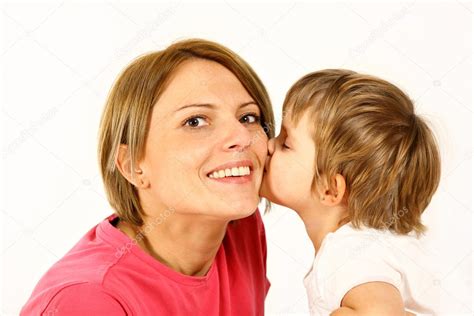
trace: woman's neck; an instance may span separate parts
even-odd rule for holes
[[[134,227],[128,223],[120,222],[118,227],[122,229],[121,225],[125,228],[124,232],[131,238],[136,238],[140,247],[156,259],[174,270],[183,274],[193,276],[203,276],[207,274],[221,245],[225,235],[228,222],[200,215],[185,215],[174,212],[167,218],[161,220],[157,220],[149,217],[144,219],[144,225],[139,228]],[[140,232],[143,238],[136,237]]]

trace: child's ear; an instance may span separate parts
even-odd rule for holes
[[[327,206],[335,206],[341,203],[345,194],[346,188],[346,182],[344,177],[340,174],[336,174],[331,180],[332,182],[330,187],[326,185],[323,188],[319,193],[321,203]]]

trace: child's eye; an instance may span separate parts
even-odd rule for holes
[[[204,126],[199,124],[202,122],[206,123],[205,118],[201,116],[195,116],[186,120],[183,125],[186,126],[193,128],[198,128]]]
[[[241,117],[240,122],[245,123],[251,124],[260,123],[260,116],[259,116],[255,113],[248,113]]]
[[[283,145],[281,145],[283,149],[289,149],[291,148],[287,145],[286,141],[286,137],[282,139],[281,144]]]

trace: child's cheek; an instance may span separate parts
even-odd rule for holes
[[[290,159],[286,153],[278,151],[276,151],[270,159],[270,163],[269,163],[271,170],[272,173],[274,177],[278,178],[279,182],[286,181],[290,175],[288,171],[292,169],[292,165],[297,162],[293,161],[295,160]]]

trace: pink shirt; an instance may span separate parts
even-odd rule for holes
[[[264,228],[258,208],[253,215],[228,225],[226,235],[206,276],[196,277],[181,274],[164,265],[145,252],[128,237],[110,223],[118,216],[111,215],[92,229],[62,258],[49,269],[36,286],[30,298],[21,311],[21,315],[206,315],[264,315],[264,301],[270,285],[266,275],[266,244]]]

